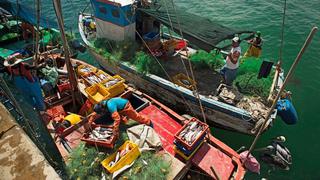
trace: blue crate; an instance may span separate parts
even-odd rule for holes
[[[188,156],[192,154],[194,151],[203,141],[205,137],[206,133],[204,134],[203,134],[195,144],[190,150],[185,147],[176,140],[174,140],[174,143],[178,149],[179,150],[184,153],[184,154]]]

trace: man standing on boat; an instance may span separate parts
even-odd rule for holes
[[[230,86],[232,85],[232,83],[236,77],[237,70],[239,66],[239,59],[241,52],[240,42],[240,38],[238,37],[234,37],[232,40],[232,48],[226,58],[226,63],[222,69],[221,68],[220,73],[223,77],[226,84]]]
[[[90,116],[89,119],[89,124],[91,124],[97,117],[98,119],[98,115],[102,115],[106,113],[110,113],[114,121],[114,135],[117,137],[119,134],[119,128],[121,120],[125,122],[127,121],[127,118],[123,117],[121,119],[121,116],[125,116],[134,120],[142,124],[146,124],[147,125],[152,126],[152,123],[150,119],[146,117],[141,115],[137,112],[135,111],[130,102],[126,99],[118,97],[114,98],[110,98],[112,99],[102,101],[94,106],[94,111],[95,113]]]
[[[257,31],[254,38],[248,41],[248,42],[250,45],[248,49],[244,55],[244,57],[255,57],[259,58],[261,54],[263,41],[261,37],[261,32],[259,31]]]

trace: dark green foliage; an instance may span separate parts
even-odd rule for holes
[[[237,77],[234,82],[234,86],[235,85],[238,87],[239,91],[245,94],[252,96],[260,96],[263,98],[267,98],[269,93],[270,88],[272,84],[274,74],[274,70],[271,71],[270,75],[266,78],[257,79],[257,78],[261,64],[262,64],[262,60],[257,58],[243,58],[242,60],[241,58],[241,63],[237,73]]]
[[[102,153],[98,154],[100,153],[93,147],[87,147],[86,148],[85,143],[80,143],[80,145],[76,148],[75,148],[71,154],[70,158],[68,159],[67,164],[68,172],[70,179],[100,179],[101,174],[102,170],[100,163],[104,158],[104,154]]]
[[[11,39],[16,38],[20,35],[17,33],[8,33],[4,35],[3,34],[0,38],[0,41],[10,40]]]
[[[224,59],[222,55],[220,54],[216,54],[216,52],[214,51],[212,51],[209,53],[205,51],[201,50],[200,50],[196,53],[191,55],[190,58],[189,58],[192,63],[196,69],[199,69],[208,67],[214,70],[220,69],[224,64]]]
[[[142,51],[140,51],[136,53],[134,59],[133,58],[133,63],[137,69],[138,72],[143,73],[150,73],[159,75],[159,74],[163,72],[161,71],[160,66],[153,57],[152,57],[148,54],[147,54]]]
[[[122,175],[122,178],[127,177],[130,179],[135,180],[155,179],[159,180],[166,179],[166,175],[167,175],[169,171],[170,165],[167,161],[163,160],[161,156],[159,156],[152,152],[142,152],[141,155],[136,161],[133,166]],[[148,165],[144,164],[143,159],[147,164]]]

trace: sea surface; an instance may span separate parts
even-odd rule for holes
[[[317,163],[320,162],[320,86],[320,33],[319,31],[303,56],[289,84],[288,88],[293,94],[292,99],[299,115],[299,122],[295,125],[286,125],[281,119],[277,119],[270,130],[263,134],[256,147],[263,147],[269,144],[271,138],[281,135],[285,135],[287,148],[291,151],[293,158],[293,164],[289,171],[275,169],[265,164],[261,163],[261,171],[260,175],[248,172],[245,179],[259,179],[263,178],[272,179],[320,179],[320,165]],[[199,1],[181,0],[175,0],[176,6],[186,8],[188,12],[194,13],[208,18],[214,21],[235,29],[246,29],[254,31],[261,31],[264,41],[262,57],[275,62],[279,59],[279,52],[284,0],[223,0],[203,0]],[[314,26],[320,26],[320,0],[310,0],[306,1],[298,0],[288,0],[285,20],[283,58],[283,67],[287,72],[297,55],[311,29]],[[66,25],[79,37],[77,28],[78,12],[82,11],[88,4],[88,0],[62,0],[64,17]],[[242,146],[250,147],[253,138],[248,136],[217,129],[213,129],[213,135],[217,137],[233,148],[237,149]],[[51,0],[42,0],[42,12],[49,17],[55,18]],[[94,59],[87,54],[81,54],[78,58],[94,64]],[[242,42],[243,53],[248,48],[246,44]],[[23,3],[28,2],[33,5],[34,0],[22,0]]]

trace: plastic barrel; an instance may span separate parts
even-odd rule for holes
[[[288,124],[293,125],[291,124],[296,124],[298,120],[298,116],[296,111],[293,105],[290,100],[286,99],[282,99],[277,102],[277,106],[278,114],[285,123]]]

